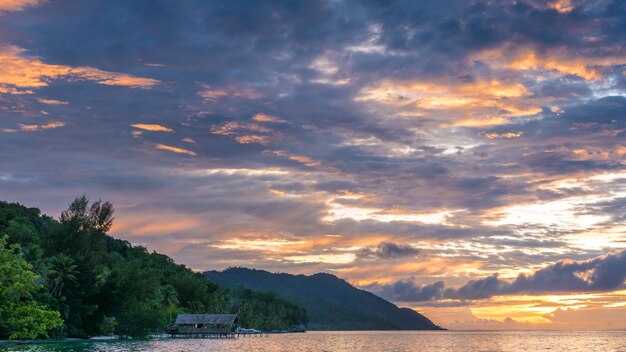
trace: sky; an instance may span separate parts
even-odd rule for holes
[[[387,1],[365,0],[251,1],[0,0],[0,199],[36,207],[55,217],[78,195],[111,201],[117,210],[112,235],[166,254],[197,271],[243,266],[290,273],[329,272],[400,305],[415,308],[443,326],[458,329],[625,329],[626,319],[626,2],[621,0],[495,1]]]

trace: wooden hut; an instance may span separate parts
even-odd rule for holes
[[[237,319],[237,314],[179,314],[176,319],[175,324],[170,329],[170,333],[174,335],[201,335],[224,334],[230,334]]]

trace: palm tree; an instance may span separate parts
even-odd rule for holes
[[[76,283],[79,272],[75,263],[74,259],[70,256],[61,253],[51,258],[50,264],[50,269],[48,273],[48,279],[52,286],[50,291],[51,295],[61,301],[66,300],[64,295],[68,287]]]
[[[172,314],[173,308],[179,304],[178,295],[176,290],[170,285],[162,286],[160,290],[161,297],[161,301],[164,307],[168,313],[168,324],[172,323]]]

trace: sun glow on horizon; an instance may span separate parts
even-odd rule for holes
[[[621,282],[626,255],[626,22],[621,1],[548,0],[544,1],[457,0],[447,5],[429,1],[303,1],[296,6],[287,2],[220,2],[189,0],[191,4],[164,6],[107,1],[0,0],[0,189],[4,200],[37,206],[58,216],[67,199],[77,194],[111,201],[117,209],[112,231],[116,237],[161,252],[198,271],[243,265],[295,274],[334,273],[351,284],[407,306],[419,308],[457,329],[626,328],[626,283]],[[31,230],[17,228],[11,218],[7,235]]]

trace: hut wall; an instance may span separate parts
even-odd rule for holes
[[[223,333],[227,333],[231,332],[231,327],[229,326],[210,325],[198,328],[194,325],[178,325],[178,334],[202,334]]]

